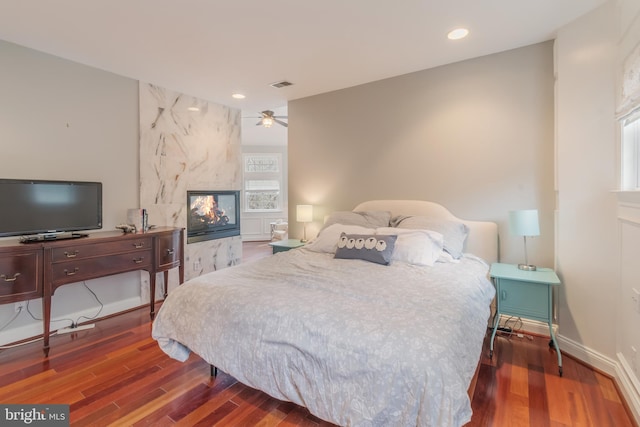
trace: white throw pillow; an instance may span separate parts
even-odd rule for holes
[[[403,229],[391,227],[381,227],[376,229],[376,234],[381,235],[397,235],[398,237],[396,241],[392,259],[405,262],[416,265],[431,266],[440,258],[443,252],[443,234],[431,230],[409,229]]]

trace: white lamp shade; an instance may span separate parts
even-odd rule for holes
[[[311,222],[313,219],[313,209],[312,205],[297,205],[296,208],[296,218],[298,222]]]
[[[509,216],[510,230],[511,234],[519,236],[539,236],[540,234],[538,215],[538,210],[519,210],[517,211],[510,211]]]

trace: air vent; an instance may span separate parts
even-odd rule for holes
[[[289,86],[293,85],[293,83],[286,81],[279,81],[281,82],[276,82],[269,85],[275,88],[280,88]]]

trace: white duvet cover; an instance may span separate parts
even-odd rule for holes
[[[332,254],[297,249],[205,275],[185,283],[169,294],[153,323],[153,335],[165,353],[183,362],[193,352],[246,385],[259,389],[278,399],[291,401],[306,407],[316,416],[339,425],[350,426],[460,426],[471,420],[471,409],[467,390],[479,359],[495,289],[487,278],[488,266],[478,258],[466,256],[458,263],[437,263],[432,268],[399,262],[384,266],[360,260],[334,259]]]

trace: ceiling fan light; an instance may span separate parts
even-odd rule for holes
[[[262,124],[264,127],[269,128],[273,125],[274,121],[273,118],[269,117],[264,117],[262,120]]]

